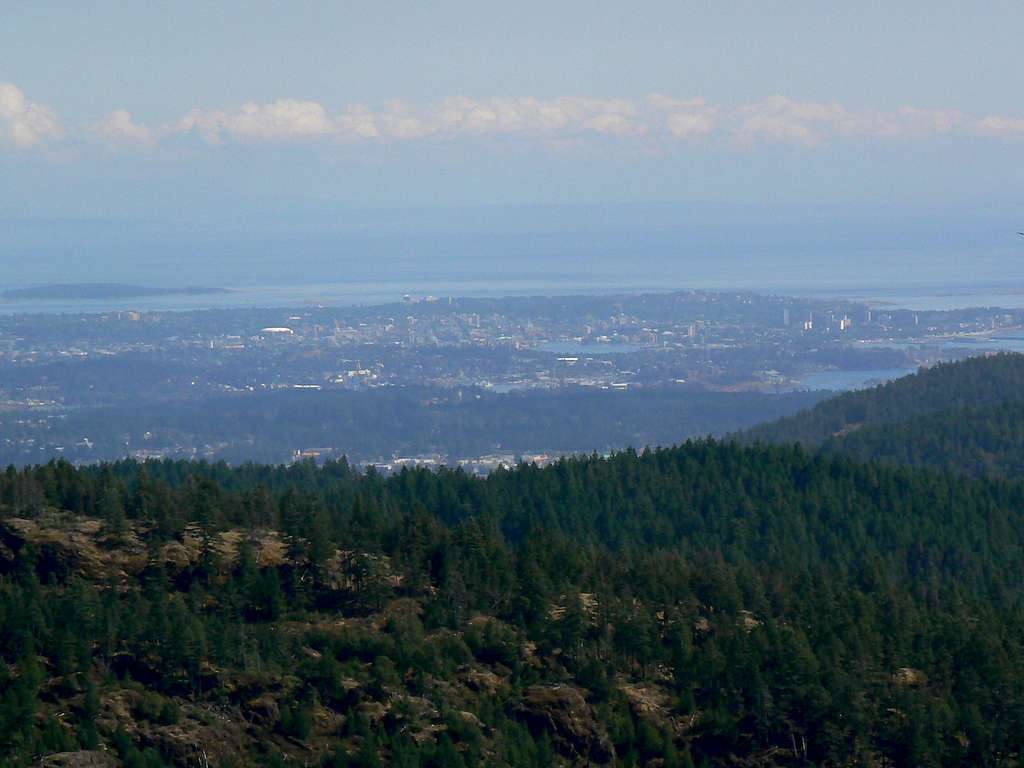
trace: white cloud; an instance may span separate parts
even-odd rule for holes
[[[417,115],[413,107],[402,101],[395,100],[388,103],[382,111],[375,114],[375,123],[378,127],[380,135],[387,138],[402,140],[409,140],[426,138],[436,133],[436,126],[429,125],[424,119]]]
[[[30,101],[20,89],[12,84],[0,82],[0,140],[23,148],[37,146],[47,140],[61,137],[63,133],[61,123],[52,109],[44,105]]]
[[[646,132],[645,127],[634,122],[629,115],[611,112],[593,116],[582,122],[580,127],[582,131],[621,137],[640,135]]]
[[[345,141],[364,140],[407,141],[425,139],[453,139],[463,137],[504,136],[563,137],[590,134],[624,137],[642,134],[647,129],[637,121],[638,108],[630,101],[567,97],[545,100],[529,97],[476,100],[466,97],[451,97],[435,105],[420,107],[401,101],[386,102],[378,111],[363,105],[350,105],[333,117],[320,103],[287,99],[267,104],[249,103],[234,111],[193,109],[178,122],[174,130],[179,133],[196,132],[212,144],[229,140],[272,140],[314,138],[333,138]]]
[[[335,120],[335,133],[341,140],[366,140],[378,138],[380,133],[374,113],[366,106],[357,104],[348,106]]]
[[[694,99],[682,100],[655,93],[647,99],[648,106],[663,123],[664,127],[674,139],[698,139],[712,134],[717,126],[720,109],[707,103],[704,99]]]
[[[643,99],[598,98],[570,96],[543,99],[529,96],[480,98],[454,96],[429,105],[393,100],[376,107],[354,103],[333,109],[317,101],[287,98],[262,103],[248,102],[236,107],[193,109],[173,123],[154,127],[138,121],[127,109],[116,109],[100,121],[67,131],[71,139],[104,141],[112,145],[155,145],[171,137],[194,134],[209,143],[310,142],[338,143],[488,140],[505,138],[542,142],[547,146],[575,146],[588,142],[607,147],[618,143],[657,153],[688,145],[750,148],[768,143],[813,148],[840,142],[919,141],[949,137],[1007,141],[1024,139],[1024,117],[1008,115],[971,116],[954,109],[904,107],[889,111],[851,109],[835,101],[802,101],[779,95],[740,105],[715,104],[700,98],[683,99],[655,93]],[[29,148],[66,134],[53,109],[29,100],[17,86],[0,82],[0,143]]]
[[[975,122],[972,127],[972,132],[978,136],[994,138],[1013,139],[1024,139],[1024,118],[1012,118],[997,116],[988,116]]]
[[[849,121],[849,114],[841,105],[796,101],[780,95],[776,95],[756,103],[742,106],[735,110],[735,124],[731,129],[731,135],[742,144],[748,145],[761,141],[776,143],[787,143],[811,146],[821,144],[841,126]]]
[[[641,135],[646,128],[636,120],[638,112],[636,105],[627,100],[566,97],[544,100],[531,97],[511,98],[500,97],[477,101],[466,97],[456,97],[445,100],[438,107],[425,109],[419,117],[422,123],[433,128],[432,133],[444,136],[474,135],[483,136],[497,136],[572,137],[584,134],[599,134],[615,136]]]
[[[432,105],[417,105],[395,99],[376,109],[360,104],[349,105],[333,115],[320,102],[285,99],[262,104],[251,102],[232,110],[191,110],[168,133],[196,133],[212,144],[233,141],[331,140],[349,143],[367,141],[407,142],[420,140],[451,141],[492,137],[515,137],[575,142],[587,140],[643,141],[646,149],[671,147],[676,142],[716,142],[748,148],[761,144],[781,144],[816,148],[836,141],[925,139],[946,136],[971,136],[1002,139],[1024,138],[1024,119],[996,116],[974,119],[956,110],[925,109],[908,106],[889,112],[851,110],[836,102],[801,101],[778,95],[740,106],[715,105],[699,98],[685,100],[656,93],[641,100],[562,97],[543,99],[532,97],[498,97],[479,100],[459,95]],[[113,113],[119,120],[109,128],[141,137],[146,129],[135,125],[127,113]]]
[[[1024,121],[1018,118],[988,117],[980,120],[953,109],[928,109],[906,106],[890,112],[850,110],[837,103],[803,102],[777,95],[756,103],[741,106],[732,111],[727,132],[739,144],[747,146],[762,142],[817,146],[840,140],[923,140],[947,137],[985,136],[992,138],[1024,138]]]
[[[157,137],[154,131],[146,125],[136,123],[131,113],[123,109],[113,111],[103,120],[95,126],[95,133],[105,140],[113,144],[124,144],[149,145],[154,143]]]
[[[878,138],[923,138],[962,134],[967,130],[968,120],[964,114],[956,110],[924,109],[906,106],[892,113],[876,115],[868,128],[864,130],[865,134]]]
[[[334,133],[335,127],[325,108],[319,102],[290,99],[281,99],[276,101],[264,104],[249,102],[234,111],[193,109],[178,122],[177,130],[184,133],[196,131],[211,143],[220,143],[227,137],[243,140],[284,140],[310,138]]]
[[[714,118],[707,114],[684,112],[674,112],[666,116],[665,123],[670,134],[677,138],[694,138],[711,134],[715,128]]]

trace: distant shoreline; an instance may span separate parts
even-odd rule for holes
[[[170,288],[163,288],[112,283],[86,283],[82,284],[57,284],[4,290],[0,296],[9,300],[92,299],[127,299],[152,296],[187,295],[209,295],[230,293],[230,289],[193,286]]]
[[[210,310],[289,309],[394,305],[399,312],[405,295],[425,302],[430,297],[466,299],[502,299],[542,297],[603,296],[697,290],[713,293],[750,292],[781,297],[847,301],[882,310],[945,311],[983,307],[1024,308],[1024,290],[992,292],[987,283],[951,296],[943,286],[905,287],[896,286],[872,291],[860,285],[847,291],[830,287],[788,292],[770,284],[759,291],[734,286],[685,284],[664,280],[659,285],[643,279],[608,282],[592,275],[573,280],[483,278],[476,276],[467,279],[445,278],[424,279],[354,280],[347,282],[281,284],[252,286],[161,288],[112,283],[70,283],[0,289],[0,314],[88,314],[122,311],[165,312],[186,312]]]

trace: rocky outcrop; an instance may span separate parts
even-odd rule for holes
[[[473,692],[494,696],[501,691],[508,689],[508,681],[489,669],[481,667],[468,667],[460,672],[460,676],[465,685]]]
[[[251,531],[229,530],[214,534],[205,542],[201,530],[195,525],[188,526],[179,539],[164,542],[154,554],[147,546],[148,530],[132,522],[126,522],[122,531],[115,534],[98,519],[48,511],[38,518],[8,518],[0,520],[0,573],[10,570],[27,547],[33,552],[37,570],[41,577],[54,577],[60,580],[72,574],[88,580],[108,583],[133,581],[151,565],[155,557],[171,575],[177,575],[197,566],[211,553],[218,568],[227,572],[236,565],[243,543],[248,543],[259,568],[278,567],[289,563],[288,547],[279,532],[270,530]],[[343,568],[347,561],[337,553],[325,569],[328,576],[339,584],[338,588],[349,587],[350,578]]]
[[[241,724],[225,714],[207,708],[202,715],[209,724],[189,718],[183,718],[181,723],[171,726],[140,728],[135,736],[141,745],[154,747],[171,765],[179,766],[198,765],[218,765],[228,759],[234,759],[237,755],[244,754],[248,739]]]
[[[99,520],[54,514],[41,519],[9,518],[0,521],[0,571],[7,570],[27,547],[33,551],[36,569],[42,577],[63,578],[71,574],[95,581],[126,581],[137,576],[145,570],[148,562],[147,550],[142,540],[130,530],[119,536],[106,532]]]
[[[552,732],[556,748],[565,755],[600,764],[609,763],[614,757],[613,745],[608,735],[599,723],[580,689],[569,685],[557,684],[528,686],[523,692],[523,698],[520,708],[523,718],[533,730]]]
[[[894,683],[900,687],[922,687],[927,685],[928,679],[923,671],[909,667],[902,667],[897,669],[893,672],[891,677]]]
[[[265,694],[249,700],[246,705],[246,709],[251,719],[262,727],[268,728],[272,728],[276,726],[280,719],[280,708],[278,703],[274,697],[268,694]]]
[[[349,614],[333,610],[298,612],[252,629],[254,636],[271,628],[295,664],[286,670],[255,656],[242,667],[201,661],[187,678],[181,669],[170,675],[161,669],[160,649],[145,644],[114,648],[95,663],[94,677],[101,705],[95,727],[106,749],[50,754],[37,763],[50,768],[117,768],[122,762],[113,745],[125,736],[140,749],[154,749],[169,766],[219,765],[242,756],[280,753],[290,765],[315,764],[340,746],[356,752],[362,739],[345,722],[356,713],[360,723],[405,734],[419,745],[431,744],[447,731],[458,746],[465,735],[486,744],[495,734],[480,709],[483,700],[497,700],[536,734],[546,733],[567,765],[614,764],[615,748],[585,689],[569,684],[535,684],[521,691],[514,684],[510,658],[548,674],[547,680],[568,680],[556,657],[526,639],[518,628],[487,615],[472,616],[464,630],[423,628],[423,593],[397,592],[371,612]],[[386,557],[369,558],[340,549],[315,568],[300,550],[275,531],[237,529],[205,536],[192,525],[171,541],[162,541],[147,525],[130,520],[115,534],[102,521],[48,511],[38,518],[0,519],[0,577],[32,563],[46,587],[57,591],[65,580],[75,576],[114,588],[117,596],[142,589],[150,573],[161,565],[169,590],[184,591],[199,577],[222,584],[244,550],[250,552],[255,569],[280,567],[283,579],[315,579],[319,599],[336,594],[347,600],[369,578],[394,588],[399,583]],[[640,682],[618,677],[616,685],[635,715],[684,740],[686,728],[673,715],[673,698],[659,678]],[[407,632],[423,647],[455,663],[443,672],[394,668],[390,661],[380,668],[376,656],[387,637]],[[49,667],[51,675],[39,692],[42,708],[50,718],[60,712],[81,712],[85,695],[76,674],[60,675]],[[326,671],[332,675],[323,695],[304,699],[304,683],[294,672],[300,669],[313,680]],[[311,720],[308,735],[298,738],[292,728],[298,700]],[[590,611],[590,595],[583,595],[580,602]]]
[[[95,750],[81,750],[81,751],[57,753],[42,757],[38,764],[42,768],[116,768],[120,763],[110,752]]]

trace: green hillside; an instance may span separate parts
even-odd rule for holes
[[[1019,476],[1024,464],[1024,354],[1003,354],[940,364],[879,387],[842,394],[795,415],[751,429],[740,437],[745,442],[800,443],[828,454],[842,454],[861,459],[939,467],[968,473]]]
[[[214,766],[857,765],[1017,765],[1024,732],[1024,488],[1017,484],[813,456],[801,450],[700,442],[652,452],[567,460],[544,469],[528,466],[478,479],[456,472],[406,471],[390,478],[354,472],[346,464],[230,467],[190,463],[127,463],[77,469],[64,462],[0,475],[0,746],[4,765]]]
[[[862,460],[874,460],[891,463],[937,467],[979,476],[1024,477],[1024,403],[1008,402],[981,407],[966,407],[925,416],[891,425],[865,427],[838,437],[828,438],[818,449],[826,455],[844,455]]]

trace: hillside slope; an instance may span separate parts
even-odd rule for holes
[[[860,459],[933,466],[976,474],[1018,475],[1024,463],[1024,354],[1001,354],[939,365],[872,389],[847,393],[825,401],[799,414],[755,427],[741,435],[742,442],[798,443],[831,454],[844,454]]]
[[[1017,764],[1024,735],[1024,590],[1024,490],[1017,484],[823,458],[792,447],[769,448],[698,442],[671,449],[567,460],[543,469],[527,466],[478,479],[456,471],[406,471],[390,478],[354,472],[344,463],[230,467],[182,462],[126,463],[77,469],[61,462],[0,476],[0,761],[5,765],[347,766],[744,765],[752,766]]]
[[[825,455],[843,455],[860,460],[933,467],[979,476],[1024,477],[1024,402],[1006,402],[980,407],[966,407],[941,412],[897,423],[861,428],[827,440],[817,449]]]
[[[706,391],[695,385],[611,391],[586,386],[499,394],[470,387],[460,390],[433,387],[384,387],[365,390],[290,390],[94,408],[77,408],[28,419],[23,411],[0,413],[0,434],[10,440],[0,442],[0,466],[33,464],[58,454],[75,463],[122,458],[126,447],[152,454],[189,458],[195,449],[231,463],[250,461],[273,463],[291,460],[294,450],[316,448],[359,462],[438,453],[455,459],[492,453],[587,452],[672,443],[690,437],[723,434],[794,413],[821,400],[821,393],[799,392],[781,394]]]

